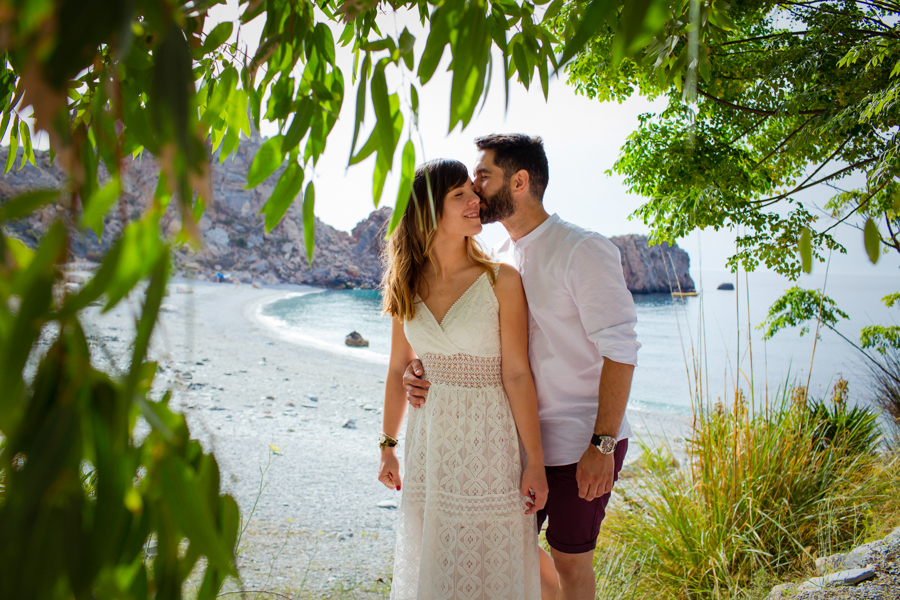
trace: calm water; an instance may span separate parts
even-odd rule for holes
[[[769,307],[792,283],[770,273],[750,274],[748,287],[741,273],[736,291],[718,291],[718,284],[726,281],[735,283],[735,275],[722,271],[703,271],[704,296],[674,300],[668,295],[635,295],[638,318],[637,334],[642,344],[630,402],[631,408],[684,414],[690,412],[690,398],[694,384],[692,368],[690,384],[685,362],[698,353],[705,337],[706,360],[700,360],[702,388],[709,398],[732,397],[735,381],[748,392],[752,381],[757,398],[768,390],[770,398],[788,378],[805,383],[809,377],[815,324],[811,324],[812,332],[800,338],[799,328],[780,332],[764,344],[761,331],[754,327],[765,319]],[[349,290],[345,291],[325,291],[282,299],[263,306],[261,313],[265,320],[285,331],[298,341],[387,363],[390,343],[390,320],[380,315],[380,297],[376,291]],[[900,310],[885,308],[879,301],[884,295],[900,290],[900,277],[831,274],[825,291],[852,319],[837,326],[843,334],[857,342],[860,328],[872,324],[899,324]],[[824,396],[840,374],[850,382],[851,397],[865,402],[867,370],[859,353],[829,330],[823,330],[815,351],[810,385],[812,396]],[[343,338],[354,329],[371,342],[368,349],[347,349]],[[799,283],[804,288],[821,288],[821,277],[807,276]],[[748,344],[748,313],[752,327]],[[698,330],[705,323],[705,336]],[[746,305],[749,288],[749,312]]]

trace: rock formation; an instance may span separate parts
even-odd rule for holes
[[[208,204],[200,225],[205,245],[199,252],[182,246],[173,252],[175,272],[190,278],[215,281],[218,273],[230,275],[230,281],[271,284],[282,283],[307,284],[335,289],[350,288],[372,289],[378,286],[382,271],[381,253],[384,245],[384,231],[392,209],[385,207],[373,212],[348,234],[315,219],[315,249],[313,261],[309,264],[306,254],[300,202],[293,204],[277,227],[267,236],[264,232],[264,219],[258,213],[270,195],[281,173],[281,168],[255,189],[244,190],[247,172],[261,140],[252,138],[242,142],[235,157],[220,163],[217,156],[213,157],[213,188],[216,200]],[[90,231],[72,230],[71,256],[98,262],[130,220],[138,219],[151,206],[159,171],[157,161],[147,153],[123,166],[123,193],[117,209],[111,210],[105,217],[102,240]],[[667,293],[672,290],[692,291],[695,287],[689,275],[688,254],[676,246],[663,245],[648,247],[646,236],[629,235],[610,238],[620,251],[627,285],[633,293]],[[37,151],[35,155],[37,165],[11,171],[0,179],[0,202],[29,190],[61,187],[65,176],[57,165],[50,165],[48,153]],[[63,206],[49,205],[26,219],[5,224],[6,231],[32,247],[36,245],[50,223],[63,214]],[[173,202],[159,224],[165,234],[174,235],[180,230],[180,220]],[[0,149],[0,165],[5,163],[8,146]],[[101,165],[101,181],[108,181],[108,175]]]
[[[647,236],[634,234],[609,238],[619,249],[627,287],[633,293],[646,294],[650,293],[691,292],[695,291],[694,283],[689,273],[690,261],[688,254],[675,244],[671,246],[664,242],[658,245],[649,246]]]
[[[369,341],[363,338],[362,335],[355,331],[353,331],[345,337],[345,345],[352,347],[369,347]]]

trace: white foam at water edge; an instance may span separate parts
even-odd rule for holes
[[[303,333],[300,329],[289,325],[279,318],[263,314],[263,308],[269,304],[288,298],[301,296],[311,293],[320,293],[325,290],[314,290],[316,291],[291,293],[260,302],[249,311],[249,315],[258,325],[275,333],[285,341],[299,345],[328,351],[343,357],[344,356],[372,363],[388,365],[389,361],[389,356],[364,348],[353,348],[323,341]]]

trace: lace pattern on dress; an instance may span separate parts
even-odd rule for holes
[[[421,357],[427,378],[430,382],[460,387],[474,388],[502,386],[501,369],[501,357],[484,357],[461,353],[451,355],[427,353]]]

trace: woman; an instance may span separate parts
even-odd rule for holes
[[[417,168],[410,201],[388,244],[383,288],[385,312],[393,317],[390,365],[386,380],[379,480],[392,489],[401,490],[401,475],[395,448],[407,404],[401,376],[410,361],[419,356],[431,385],[426,405],[411,410],[406,429],[405,463],[391,599],[466,598],[540,599],[540,585],[536,522],[533,515],[545,505],[547,492],[535,391],[527,356],[527,306],[520,277],[513,267],[491,263],[473,237],[481,231],[480,200],[462,162],[438,159]]]

